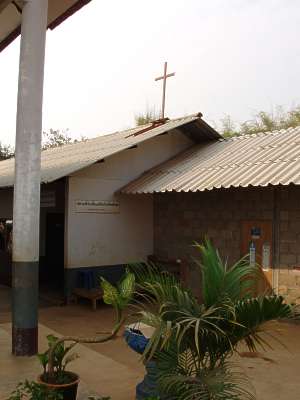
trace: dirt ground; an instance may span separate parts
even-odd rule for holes
[[[282,344],[267,336],[267,340],[273,348],[264,354],[269,360],[236,357],[235,361],[238,361],[251,380],[255,388],[258,400],[300,400],[300,392],[299,370],[300,362],[300,325],[284,323],[269,325],[270,330],[279,340]],[[64,335],[93,336],[96,332],[109,331],[113,324],[113,310],[108,306],[100,305],[94,313],[87,303],[62,307],[46,307],[40,309],[40,322],[45,326]],[[143,366],[138,355],[128,348],[120,334],[116,339],[109,343],[88,345],[88,347],[136,372],[138,376],[143,376]],[[1,312],[0,322],[9,322],[10,314]]]

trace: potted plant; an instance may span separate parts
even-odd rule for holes
[[[144,350],[143,357],[146,365],[150,361],[154,364],[156,381],[152,380],[151,393],[140,392],[137,386],[137,400],[145,400],[147,396],[159,394],[162,399],[186,400],[208,398],[246,400],[254,400],[253,388],[246,376],[230,362],[233,354],[248,356],[239,352],[239,343],[244,342],[252,356],[263,358],[262,354],[258,352],[259,348],[265,349],[269,343],[264,336],[263,325],[268,321],[295,318],[295,310],[289,305],[284,303],[284,299],[272,293],[257,294],[257,282],[263,278],[261,267],[250,265],[246,257],[230,267],[223,262],[218,252],[208,240],[202,245],[195,245],[201,255],[200,265],[202,297],[201,302],[187,289],[171,275],[163,274],[154,266],[135,268],[138,286],[144,298],[151,302],[148,310],[142,305],[139,321],[153,327],[154,331]]]
[[[51,400],[76,400],[79,377],[76,373],[66,370],[67,365],[79,356],[75,353],[70,353],[71,349],[78,343],[103,343],[113,339],[118,333],[128,317],[123,315],[124,310],[129,304],[132,298],[135,287],[135,275],[127,270],[122,280],[115,286],[112,285],[102,277],[101,284],[103,292],[103,299],[105,303],[113,306],[116,313],[116,322],[110,334],[106,332],[98,336],[90,337],[67,336],[58,338],[53,335],[48,335],[48,348],[44,353],[37,355],[44,371],[38,378],[38,383],[30,382],[20,383],[12,394],[9,400],[42,400],[46,399]],[[72,344],[66,346],[67,341]]]
[[[60,338],[51,337],[49,343],[49,349],[42,355],[40,355],[40,360],[43,366],[44,370],[43,374],[39,378],[39,382],[63,394],[63,400],[76,400],[77,389],[79,381],[78,375],[65,369],[69,362],[77,358],[76,354],[66,356],[72,348],[78,343],[104,343],[114,338],[122,327],[127,318],[123,316],[123,312],[130,302],[132,298],[135,288],[135,278],[134,274],[126,270],[126,274],[116,287],[111,284],[102,277],[100,278],[100,282],[103,292],[103,299],[105,303],[113,306],[116,313],[116,321],[112,331],[107,334],[90,338],[73,336],[67,336]],[[65,342],[71,342],[71,346],[65,347]]]
[[[79,381],[79,377],[76,373],[65,370],[68,364],[78,358],[78,353],[70,353],[70,350],[76,345],[76,341],[67,347],[64,342],[60,342],[54,349],[53,356],[53,370],[50,374],[49,367],[49,357],[50,349],[58,342],[59,338],[53,335],[47,335],[48,344],[48,348],[44,353],[38,354],[38,357],[43,369],[43,373],[38,378],[38,382],[44,386],[50,391],[52,390],[61,393],[63,400],[76,400],[77,392]]]

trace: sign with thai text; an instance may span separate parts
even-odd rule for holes
[[[75,209],[77,213],[91,213],[112,214],[119,213],[120,211],[119,202],[115,201],[93,200],[76,200],[75,205]]]

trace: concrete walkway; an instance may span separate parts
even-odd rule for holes
[[[81,378],[79,393],[79,400],[87,400],[89,395],[111,396],[113,400],[133,400],[135,395],[134,389],[136,384],[141,378],[140,374],[113,360],[83,345],[77,345],[75,351],[79,354],[80,358],[72,363],[71,368],[79,374]],[[11,344],[10,330],[11,328],[10,324],[1,324],[0,330],[0,400],[6,399],[19,382],[26,379],[35,380],[41,370],[37,358],[33,357],[16,358],[12,356],[10,352]],[[40,324],[39,330],[40,342],[40,351],[45,350],[46,346],[45,337],[49,334],[59,335],[58,333]]]
[[[104,344],[78,345],[77,350],[81,357],[70,366],[74,371],[79,373],[83,381],[81,385],[81,391],[88,389],[103,396],[111,396],[112,400],[133,400],[135,396],[135,386],[143,377],[144,369],[139,356],[127,347],[121,335],[114,340]],[[300,400],[299,366],[300,362],[300,325],[283,323],[269,325],[270,332],[276,335],[286,347],[279,344],[270,337],[265,338],[272,345],[273,349],[266,352],[265,356],[271,358],[274,362],[253,358],[235,358],[249,377],[256,390],[258,400]],[[63,335],[93,336],[96,332],[110,330],[113,325],[114,317],[113,309],[100,303],[96,312],[92,311],[89,303],[82,303],[65,307],[44,307],[40,309],[40,322],[44,325],[40,326],[40,349],[45,350],[45,338],[48,333],[58,332]],[[10,313],[0,312],[0,400],[4,400],[17,381],[27,378],[35,379],[40,370],[38,364],[35,359],[15,359],[10,354]],[[87,400],[83,396],[80,400]]]

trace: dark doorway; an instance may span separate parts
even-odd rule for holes
[[[40,284],[44,291],[45,290],[59,292],[63,293],[64,287],[64,213],[47,213],[46,220],[45,254],[44,262],[40,269]]]
[[[6,219],[1,219],[0,222],[0,285],[11,286],[11,281],[12,259],[12,220]]]

